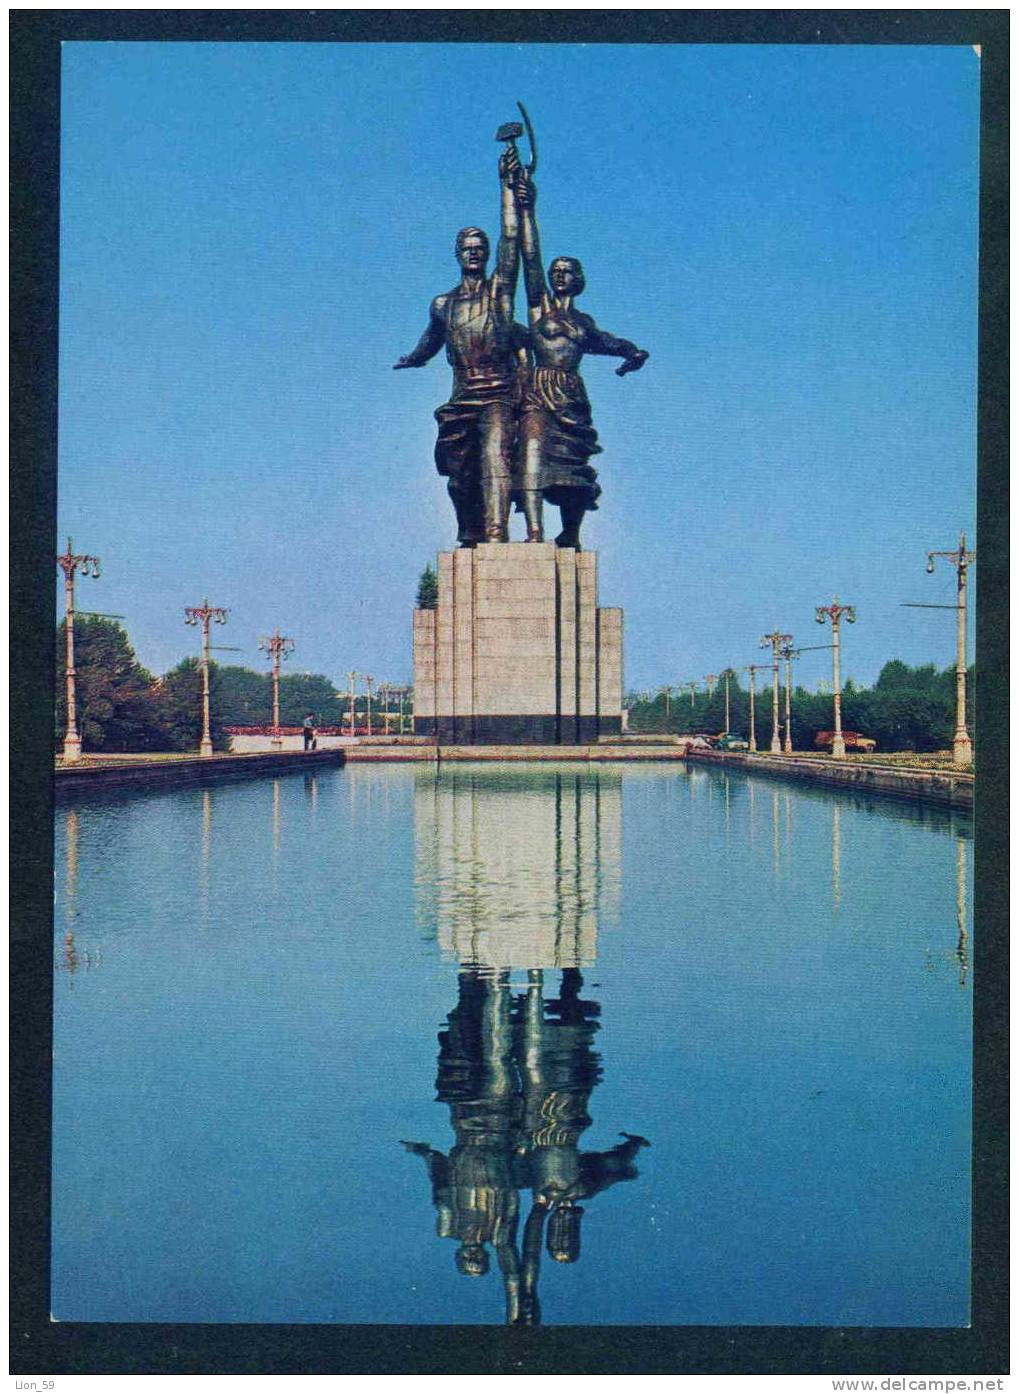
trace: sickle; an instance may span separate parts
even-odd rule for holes
[[[518,101],[517,104],[522,116],[528,137],[531,154],[531,159],[526,168],[528,175],[533,175],[537,166],[537,147],[533,127],[527,112],[522,103]]]

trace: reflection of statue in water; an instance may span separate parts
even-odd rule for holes
[[[514,999],[506,971],[485,975],[472,968],[459,973],[459,1000],[440,1036],[437,1096],[449,1105],[456,1140],[447,1157],[424,1143],[406,1142],[405,1147],[425,1159],[431,1180],[439,1236],[459,1240],[456,1264],[462,1273],[479,1277],[489,1270],[488,1244],[492,1245],[503,1277],[509,1324],[534,1325],[540,1320],[537,1284],[542,1239],[553,1260],[575,1262],[580,1253],[581,1201],[637,1174],[634,1159],[647,1140],[624,1132],[625,1142],[605,1152],[579,1152],[580,1137],[592,1121],[587,1111],[588,1098],[601,1076],[599,1059],[592,1047],[599,1004],[580,1000],[581,974],[573,968],[564,970],[559,999],[544,1001],[542,971],[529,971],[527,993]],[[518,1250],[519,1192],[530,1189],[533,1199]]]
[[[455,250],[462,274],[459,285],[432,300],[428,325],[416,347],[393,366],[398,369],[423,366],[444,346],[454,374],[451,400],[437,409],[438,435],[435,456],[439,474],[448,477],[448,488],[456,513],[460,546],[473,547],[478,541],[507,541],[513,444],[519,393],[518,362],[523,328],[513,324],[513,304],[519,268],[518,213],[510,181],[520,164],[514,148],[501,155],[502,220],[495,273],[485,277],[490,243],[481,228],[464,228],[457,236]]]
[[[575,299],[585,288],[584,272],[577,258],[559,256],[550,264],[548,285],[542,267],[538,231],[534,213],[536,187],[521,170],[513,185],[520,208],[520,233],[533,362],[521,409],[514,490],[517,505],[525,514],[528,541],[543,541],[542,498],[560,506],[562,526],[556,545],[580,550],[579,530],[584,512],[596,508],[600,487],[589,457],[600,452],[586,390],[578,369],[584,353],[623,358],[616,374],[623,375],[641,368],[649,355],[631,342],[600,330],[593,319],[575,308]]]

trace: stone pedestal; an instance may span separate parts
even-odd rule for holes
[[[441,744],[586,744],[620,732],[622,703],[622,611],[597,607],[597,554],[556,548],[554,544],[490,543],[439,555],[437,609],[414,611],[414,734],[435,736]]]

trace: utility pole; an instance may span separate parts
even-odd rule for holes
[[[350,732],[352,738],[355,730],[356,681],[359,675],[356,671],[351,670],[347,673],[349,686],[349,710]]]
[[[847,605],[840,605],[836,595],[831,606],[822,606],[816,607],[815,621],[823,625],[829,618],[832,625],[833,639],[832,651],[833,661],[833,684],[834,728],[832,754],[834,758],[845,758],[845,746],[842,734],[841,717],[840,633],[840,625],[843,617],[850,623],[855,623],[856,617],[855,607]]]
[[[88,554],[74,554],[72,538],[68,537],[66,553],[57,556],[56,560],[64,574],[65,602],[66,674],[66,728],[62,755],[66,764],[76,763],[81,757],[81,742],[76,720],[76,676],[74,650],[74,579],[76,571],[80,569],[82,574],[97,578],[101,575],[99,558]]]
[[[760,642],[760,648],[772,648],[773,700],[773,717],[770,749],[771,753],[781,753],[782,749],[779,731],[779,655],[781,648],[792,640],[792,635],[780,633],[776,631],[763,636]]]
[[[272,635],[260,637],[258,643],[260,651],[267,653],[272,659],[272,746],[276,749],[280,749],[282,744],[280,731],[279,698],[280,667],[281,661],[285,660],[294,649],[295,645],[292,638],[281,635],[277,626]]]
[[[929,552],[926,569],[929,575],[935,571],[934,557],[942,557],[957,569],[957,604],[953,608],[957,610],[956,697],[956,725],[953,740],[953,761],[961,765],[971,765],[973,757],[972,743],[966,726],[966,639],[967,607],[967,573],[969,565],[976,560],[977,553],[966,551],[965,535],[961,533],[958,550],[954,552]]]
[[[200,757],[205,758],[211,757],[213,753],[210,730],[209,685],[210,646],[209,633],[211,619],[220,624],[225,624],[229,612],[226,608],[210,606],[208,600],[204,599],[201,607],[185,607],[185,623],[189,625],[202,625],[202,655],[201,662],[202,684],[202,732],[199,750]]]

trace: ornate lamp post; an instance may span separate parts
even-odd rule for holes
[[[724,681],[724,731],[727,736],[730,730],[730,679],[735,676],[735,672],[731,667],[727,667],[723,671],[721,675]]]
[[[953,761],[961,765],[970,765],[973,757],[972,744],[966,725],[966,627],[967,605],[967,573],[969,565],[976,559],[976,553],[966,550],[965,535],[961,534],[958,550],[953,552],[929,552],[926,569],[929,575],[935,571],[934,557],[942,557],[957,569],[957,603],[955,607],[957,615],[956,693],[957,698],[956,725],[953,740]]]
[[[704,681],[707,686],[709,702],[713,696],[714,686],[717,680],[718,675],[710,674],[704,676]]]
[[[372,734],[371,708],[372,698],[372,685],[374,681],[372,676],[366,675],[365,679],[366,689],[366,732],[369,738]]]
[[[56,560],[64,574],[65,600],[66,676],[66,696],[67,718],[63,750],[63,758],[66,763],[75,763],[81,758],[81,742],[76,719],[76,676],[74,656],[74,579],[76,571],[80,569],[83,574],[98,578],[100,574],[100,558],[87,554],[74,554],[72,538],[68,538],[66,553],[57,556]]]
[[[785,663],[785,730],[783,748],[783,753],[793,753],[793,744],[791,738],[791,693],[792,661],[800,656],[799,651],[794,649],[790,642],[782,646],[780,654]]]
[[[755,676],[757,672],[765,670],[772,665],[764,664],[751,664],[746,666],[744,670],[748,675],[749,701],[749,716],[748,749],[750,753],[757,752],[757,746],[755,726]]]
[[[285,660],[294,649],[295,645],[292,638],[281,635],[277,627],[272,635],[260,637],[258,643],[259,650],[269,655],[272,661],[272,723],[273,729],[272,746],[277,749],[281,748],[281,741],[279,707],[280,662]]]
[[[200,757],[206,758],[212,756],[213,752],[210,729],[209,688],[210,635],[210,620],[222,625],[226,622],[229,611],[224,608],[211,606],[205,598],[201,607],[185,607],[185,623],[189,625],[202,625],[202,655],[201,662],[202,684],[202,713],[203,721],[199,752]]]
[[[763,636],[760,642],[760,648],[772,647],[773,701],[773,717],[770,749],[771,753],[781,753],[782,749],[779,732],[779,656],[782,646],[791,642],[793,636],[775,631]]]
[[[351,670],[347,673],[349,686],[349,712],[350,734],[352,738],[355,730],[355,715],[356,693],[355,687],[356,681],[359,675],[356,671]]]
[[[690,692],[690,703],[692,710],[695,704],[695,696],[696,690],[699,684],[696,681],[681,683],[680,686],[688,688]]]
[[[834,730],[832,752],[833,758],[845,758],[845,747],[842,734],[841,719],[840,633],[840,625],[843,617],[850,623],[854,623],[857,617],[854,606],[839,604],[837,595],[830,606],[817,606],[815,617],[817,622],[823,625],[829,618],[832,625],[833,639],[832,651],[833,663],[833,688]]]
[[[391,693],[391,685],[387,682],[380,685],[380,697],[382,709],[384,729],[383,734],[388,736],[389,732],[389,727],[390,713],[389,709]]]

